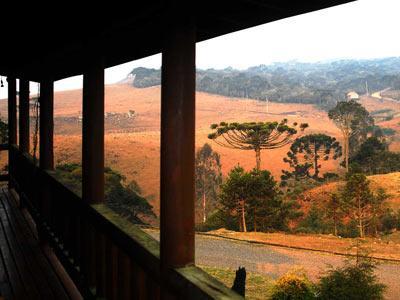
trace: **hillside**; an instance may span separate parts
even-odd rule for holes
[[[376,191],[379,187],[384,188],[389,195],[387,202],[389,206],[396,210],[400,208],[400,172],[396,172],[394,173],[374,175],[368,176],[369,181],[370,179],[372,191]],[[333,182],[315,188],[308,191],[304,193],[304,202],[312,203],[314,201],[323,202],[327,200],[330,193],[335,192],[345,184],[342,182]]]
[[[238,70],[231,68],[220,70],[211,69],[203,70],[198,68],[196,86],[198,91],[232,97],[258,99],[264,101],[267,97],[270,101],[286,103],[310,103],[326,109],[334,106],[338,99],[344,99],[347,92],[354,91],[361,95],[371,91],[379,91],[384,90],[393,97],[397,97],[398,93],[393,94],[390,90],[400,90],[400,57],[365,60],[343,60],[313,63],[289,62],[255,66],[244,70]],[[155,86],[160,84],[160,70],[140,67],[132,70],[131,74],[134,78],[133,85],[139,88]]]

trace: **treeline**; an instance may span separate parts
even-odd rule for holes
[[[400,89],[400,58],[383,58],[385,59],[361,60],[341,60],[332,62],[316,63],[301,63],[297,62],[279,63],[251,67],[245,70],[236,70],[232,68],[228,68],[221,70],[210,69],[204,70],[198,69],[196,87],[199,91],[231,97],[249,98],[263,100],[268,99],[275,102],[304,103],[315,104],[323,108],[332,108],[338,100],[344,100],[346,92],[355,91],[360,94],[366,94],[366,82],[370,91],[377,91],[389,88],[396,90]],[[160,84],[161,78],[159,69],[149,69],[140,67],[135,69],[130,73],[135,75],[134,86],[140,88],[152,86]]]

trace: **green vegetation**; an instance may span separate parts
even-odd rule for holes
[[[221,169],[220,156],[217,152],[213,151],[210,145],[206,143],[196,153],[195,169],[196,175],[195,179],[196,197],[196,207],[201,208],[202,214],[202,221],[205,223],[210,212],[216,209],[219,187],[222,182],[222,174]]]
[[[369,175],[376,174],[383,174],[393,172],[400,171],[400,153],[391,152],[387,150],[388,146],[385,142],[375,137],[369,137],[365,142],[361,144],[360,148],[350,159],[350,169],[354,171],[361,172]]]
[[[292,138],[297,132],[296,128],[298,124],[294,122],[293,127],[286,124],[288,123],[287,119],[284,119],[280,122],[268,122],[230,123],[222,122],[219,124],[212,124],[211,129],[215,131],[207,136],[208,138],[214,140],[219,145],[233,149],[248,150],[254,150],[256,157],[256,169],[260,171],[261,163],[261,150],[266,149],[273,149],[280,148],[292,142]],[[307,124],[300,124],[299,128],[302,131],[309,126]]]
[[[370,260],[361,260],[354,264],[348,263],[343,267],[329,269],[324,276],[322,276],[318,285],[318,299],[325,300],[340,300],[344,299],[365,300],[375,300],[384,299],[383,293],[384,293],[386,286],[378,282],[378,278],[374,273],[375,266]]]
[[[114,211],[124,218],[134,223],[143,224],[144,222],[141,218],[146,217],[155,218],[155,214],[152,210],[152,207],[145,198],[140,195],[140,188],[136,182],[125,183],[125,177],[110,168],[105,168],[104,174],[105,178],[105,204]],[[81,194],[82,168],[80,164],[71,163],[56,166],[56,172],[61,182],[62,182],[72,190],[80,195]]]

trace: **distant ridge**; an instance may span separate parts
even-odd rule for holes
[[[312,63],[295,61],[279,62],[268,65],[261,65],[250,67],[245,70],[237,70],[231,67],[219,70],[213,69],[197,69],[197,76],[196,87],[198,91],[206,92],[236,98],[247,98],[286,103],[300,103],[315,104],[322,108],[327,109],[335,105],[338,100],[345,100],[346,94],[353,91],[361,95],[387,89],[400,90],[400,57],[387,57],[389,58],[355,60],[351,59],[345,59]],[[161,69],[151,69],[140,67],[132,70],[129,76],[136,76],[131,84],[138,88],[142,88],[159,85],[161,81]],[[369,91],[365,91],[367,84]]]

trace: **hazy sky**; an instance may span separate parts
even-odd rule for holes
[[[315,12],[273,22],[202,42],[197,44],[197,54],[196,63],[198,68],[213,68],[220,69],[230,66],[240,69],[244,69],[251,66],[281,61],[294,60],[312,62],[331,59],[350,58],[372,58],[394,56],[400,56],[400,41],[398,37],[398,30],[400,26],[400,0],[359,0],[358,1]],[[121,80],[134,68],[140,66],[159,68],[161,64],[161,55],[146,58],[107,69],[105,73],[105,82],[109,84]],[[81,75],[56,82],[55,89],[59,90],[81,88],[82,82]],[[0,88],[0,98],[7,97],[6,88]],[[36,93],[37,87],[31,86],[31,92]]]

